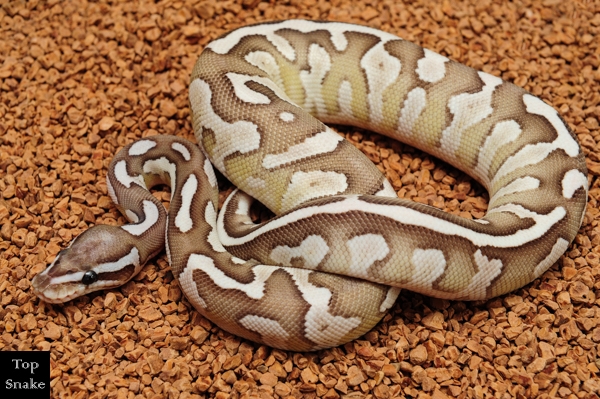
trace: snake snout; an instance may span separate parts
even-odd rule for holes
[[[35,294],[39,296],[39,293],[44,291],[48,286],[49,285],[51,280],[49,276],[44,271],[33,278],[31,283]]]
[[[50,303],[62,303],[69,299],[54,297],[54,295],[56,290],[52,283],[52,279],[47,273],[47,269],[34,277],[31,282],[34,294],[45,302]]]

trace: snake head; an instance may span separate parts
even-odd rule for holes
[[[54,303],[63,303],[94,291],[117,287],[129,281],[143,266],[138,249],[132,243],[131,235],[121,228],[116,226],[99,225],[91,228],[77,237],[68,248],[60,251],[50,266],[33,278],[32,283],[34,293],[45,302]]]

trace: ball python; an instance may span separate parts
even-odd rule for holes
[[[475,70],[385,32],[355,24],[290,20],[239,28],[209,43],[193,66],[189,94],[194,130],[201,149],[179,137],[146,137],[123,148],[108,167],[107,192],[131,223],[124,226],[96,226],[79,235],[32,284],[37,296],[50,303],[63,302],[96,290],[114,287],[129,280],[166,245],[170,266],[188,300],[200,313],[233,334],[274,347],[299,351],[314,350],[343,344],[369,331],[395,302],[401,287],[440,299],[481,300],[513,291],[540,276],[565,252],[583,221],[588,185],[584,156],[575,138],[556,110],[534,95],[495,76]],[[490,192],[489,208],[483,219],[468,220],[419,203],[399,199],[389,182],[369,160],[323,122],[350,125],[372,130],[423,150],[470,174]],[[217,215],[217,183],[211,163],[237,186]],[[255,197],[278,216],[262,224],[253,224],[248,212]],[[171,185],[172,197],[168,213],[147,189],[160,182]]]

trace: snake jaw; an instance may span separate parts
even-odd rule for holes
[[[56,304],[67,302],[87,293],[83,290],[75,284],[71,284],[51,285],[51,279],[42,273],[34,277],[32,281],[33,290],[36,295],[45,302]]]

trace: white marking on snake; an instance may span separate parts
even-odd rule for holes
[[[513,142],[519,137],[522,132],[520,125],[514,120],[498,122],[494,127],[491,133],[486,139],[480,151],[479,152],[477,164],[473,171],[481,180],[487,184],[489,184],[489,173],[491,165],[500,148],[505,145]]]
[[[234,214],[250,218],[249,211],[250,213],[250,207],[252,202],[252,198],[250,196],[240,193],[238,188],[231,193],[226,202],[228,203],[230,198],[236,196],[237,200],[237,207]],[[226,205],[222,208],[225,209]]]
[[[303,240],[298,247],[292,247],[285,245],[275,247],[271,252],[270,259],[282,266],[292,266],[291,259],[298,258],[302,258],[304,261],[302,267],[310,269],[316,269],[320,263],[325,257],[329,251],[329,247],[326,242],[321,236],[315,235],[310,235]]]
[[[310,44],[308,52],[308,59],[309,71],[304,70],[300,71],[300,77],[305,93],[305,100],[302,108],[306,111],[318,115],[326,115],[327,111],[325,107],[325,102],[323,98],[323,81],[326,75],[331,70],[331,58],[327,51],[322,47],[316,44]]]
[[[173,150],[174,150],[178,152],[182,155],[185,161],[189,161],[191,159],[191,155],[189,151],[186,146],[180,143],[174,142],[171,146]]]
[[[285,346],[285,341],[288,339],[289,335],[286,330],[282,327],[280,323],[274,320],[255,315],[246,315],[239,321],[246,329],[257,332],[261,337],[263,341],[269,343],[270,346],[277,347]]]
[[[390,287],[387,292],[386,296],[384,300],[380,305],[379,311],[382,313],[388,311],[394,304],[398,296],[401,291],[401,288],[395,287]]]
[[[474,260],[478,267],[478,272],[473,276],[470,284],[464,289],[457,293],[457,297],[462,298],[466,298],[478,300],[486,297],[486,289],[499,274],[501,273],[503,264],[499,259],[490,259],[486,256],[482,254],[481,250],[478,249],[474,255]]]
[[[226,75],[231,82],[235,92],[236,96],[241,100],[247,103],[254,104],[270,104],[271,100],[263,94],[255,91],[250,88],[246,85],[246,82],[251,81],[257,81],[256,78],[258,77],[242,75],[234,73],[227,73]]]
[[[206,176],[211,187],[213,187],[213,188],[217,186],[217,179],[213,168],[211,163],[209,159],[205,159],[203,169]]]
[[[539,115],[547,119],[556,131],[557,135],[554,141],[550,143],[546,142],[526,145],[515,154],[509,157],[499,169],[493,179],[492,185],[503,177],[516,170],[531,165],[536,164],[546,159],[551,152],[561,149],[572,158],[579,154],[579,146],[570,134],[567,128],[561,120],[556,110],[538,98],[529,94],[524,94],[523,99],[528,113]]]
[[[396,192],[391,184],[387,179],[384,179],[382,183],[383,187],[382,189],[374,194],[375,196],[388,197],[394,198],[398,197]]]
[[[343,80],[340,85],[338,92],[338,103],[340,110],[340,116],[344,116],[350,118],[355,118],[352,110],[352,102],[353,98],[352,89],[351,83],[347,80]]]
[[[415,287],[427,290],[431,290],[433,283],[444,273],[446,266],[446,260],[444,254],[441,250],[433,249],[418,249],[420,248],[414,250],[411,258],[411,262],[414,268],[414,272],[410,281],[407,287]]]
[[[246,263],[246,260],[233,256],[230,259],[232,263],[238,264],[242,264]]]
[[[245,31],[249,30],[254,34],[261,35],[265,37],[284,57],[293,62],[296,58],[295,48],[290,44],[288,40],[280,36],[275,33],[276,29],[246,29],[251,27],[246,27]],[[212,49],[215,53],[222,54],[227,54],[233,46],[235,46],[244,35],[237,35],[236,32],[232,32],[233,34],[229,34],[223,38],[211,42],[205,47]]]
[[[369,91],[368,95],[371,123],[378,124],[383,121],[383,95],[385,90],[397,79],[401,69],[401,63],[399,59],[391,55],[386,51],[382,41],[367,51],[361,60],[360,64],[366,74]]]
[[[566,172],[562,180],[562,194],[564,198],[571,199],[576,191],[581,187],[587,192],[588,182],[587,178],[580,170],[573,169]]]
[[[128,151],[128,155],[132,156],[136,156],[143,155],[153,148],[157,146],[156,142],[152,140],[140,140],[132,144]]]
[[[499,213],[506,212],[511,213],[522,219],[529,218],[533,219],[537,223],[539,220],[544,218],[544,215],[541,215],[533,211],[529,210],[518,204],[508,203],[488,210],[488,214]],[[552,211],[558,214],[557,209],[561,209],[563,214],[567,214],[563,207],[557,207]],[[551,226],[547,227],[550,228]],[[556,221],[561,219],[561,218]]]
[[[241,120],[230,123],[223,120],[219,115],[214,112],[211,102],[212,94],[210,87],[206,82],[200,79],[196,79],[190,83],[189,93],[190,101],[195,117],[194,124],[198,123],[202,127],[213,130],[215,138],[215,145],[212,152],[213,160],[213,164],[221,171],[225,170],[224,161],[225,157],[236,152],[244,154],[259,148],[261,139],[257,126],[250,122]]]
[[[569,245],[568,241],[562,238],[558,238],[556,242],[553,246],[550,252],[545,259],[540,262],[534,269],[533,275],[537,278],[541,276],[545,271],[555,263],[558,259],[567,249]]]
[[[110,262],[97,265],[94,269],[98,274],[105,273],[122,270],[126,266],[133,265],[135,269],[139,269],[140,265],[140,257],[138,249],[134,246],[129,253],[125,256],[114,262]]]
[[[258,35],[265,36],[277,49],[284,56],[291,61],[295,61],[295,51],[289,42],[276,34],[278,30],[289,29],[305,33],[317,31],[326,31],[331,34],[331,41],[337,51],[344,51],[348,43],[345,33],[349,31],[369,34],[379,38],[384,41],[396,41],[401,40],[397,36],[368,27],[355,25],[350,26],[340,23],[328,22],[326,27],[319,22],[295,20],[290,20],[272,24],[257,26],[249,26],[238,29],[219,39],[215,40],[206,46],[219,54],[227,54],[232,48],[238,44],[241,39],[249,35]]]
[[[118,205],[119,204],[118,199],[116,195],[116,193],[108,175],[106,178],[107,191],[109,195],[109,196],[113,202],[114,203]]]
[[[126,209],[125,212],[127,219],[134,223],[138,223],[139,221],[139,219],[136,213],[128,209]]]
[[[262,166],[267,169],[272,169],[287,164],[295,162],[318,155],[335,151],[338,145],[344,138],[328,128],[324,131],[318,133],[311,137],[306,138],[303,142],[291,146],[284,152],[277,154],[268,154],[264,156]]]
[[[149,160],[144,163],[143,168],[143,172],[146,174],[153,174],[159,176],[160,180],[169,184],[172,188],[176,187],[176,165],[172,163],[165,157],[161,157],[161,158]],[[171,200],[175,192],[173,188],[171,191]],[[166,170],[167,174],[164,174]]]
[[[294,114],[289,112],[284,111],[279,114],[279,118],[283,121],[289,123],[289,122],[293,122],[295,120],[295,116]]]
[[[194,174],[190,174],[183,186],[181,190],[181,204],[174,221],[175,226],[183,233],[186,233],[192,229],[194,224],[191,215],[191,211],[192,201],[198,189],[198,180]]]
[[[205,220],[208,225],[212,228],[207,237],[207,240],[211,246],[214,251],[219,252],[226,252],[226,250],[223,246],[218,234],[217,227],[217,213],[212,202],[213,201],[208,201],[205,210]]]
[[[226,199],[222,207],[222,212],[219,212],[216,223],[216,229],[220,243],[229,236],[225,224],[225,214],[231,205],[230,204],[233,198],[236,198],[237,203],[237,207],[235,211],[235,215],[239,215],[235,220],[238,225],[254,225],[249,215],[249,211],[252,200],[250,196],[243,192],[240,192],[239,189],[235,189]]]
[[[552,125],[557,132],[558,136],[553,143],[556,147],[564,150],[570,157],[576,157],[579,153],[579,145],[571,135],[568,129],[562,121],[556,110],[539,98],[529,94],[524,94],[523,100],[527,108],[527,112],[545,117]]]
[[[226,74],[231,82],[237,97],[244,102],[252,104],[262,104],[266,105],[271,103],[271,100],[267,96],[252,89],[246,84],[249,82],[256,82],[272,90],[277,96],[285,101],[290,102],[291,101],[285,92],[270,79],[258,76],[252,76],[239,74],[231,72]]]
[[[132,183],[134,183],[145,189],[147,188],[144,180],[141,175],[134,176],[130,176],[127,172],[127,164],[125,160],[122,160],[117,162],[117,163],[114,167],[114,175],[118,182],[127,188],[130,188]]]
[[[539,189],[540,181],[536,178],[529,176],[525,176],[517,179],[508,184],[497,191],[490,200],[489,206],[492,207],[492,204],[496,202],[500,198],[504,196],[525,191]]]
[[[346,176],[337,172],[329,171],[311,171],[307,172],[299,171],[293,174],[290,182],[281,202],[282,209],[290,209],[310,199],[326,196],[335,195],[344,192],[348,186]]]
[[[427,49],[424,49],[424,57],[417,61],[417,68],[415,71],[421,80],[430,83],[434,83],[444,78],[446,72],[445,63],[449,61],[449,59],[441,55]]]
[[[408,93],[403,105],[398,122],[398,130],[402,132],[406,137],[413,137],[413,127],[426,105],[426,92],[423,88],[417,87]]]
[[[477,72],[483,82],[483,86],[479,92],[473,93],[464,93],[453,96],[448,102],[448,109],[453,115],[451,124],[443,131],[440,141],[442,151],[446,152],[450,155],[454,155],[461,145],[463,133],[469,128],[480,122],[487,117],[493,112],[492,103],[492,96],[496,87],[502,84],[502,79],[492,75],[482,72]]]
[[[207,274],[216,285],[223,289],[236,289],[241,291],[252,299],[261,299],[264,295],[264,291],[265,283],[275,271],[281,269],[277,267],[258,265],[251,268],[255,278],[250,283],[244,284],[228,276],[222,271],[216,267],[213,260],[205,255],[197,254],[191,254],[185,271],[189,270],[200,270]],[[193,283],[194,291],[196,285]]]
[[[271,42],[282,55],[290,61],[295,61],[296,55],[294,47],[290,44],[288,40],[276,34],[271,32],[267,32],[266,36],[267,40]]]
[[[331,291],[326,288],[315,286],[309,282],[309,278],[311,271],[302,269],[290,268],[286,268],[285,271],[291,275],[295,282],[304,299],[310,306],[305,316],[305,329],[306,337],[321,347],[331,346],[338,342],[351,331],[355,328],[360,325],[361,319],[354,317],[347,318],[340,316],[331,315],[329,306],[332,295]]]
[[[357,277],[364,277],[368,276],[369,268],[377,261],[383,260],[390,252],[388,244],[383,236],[375,234],[363,234],[365,235],[356,236],[346,242],[347,251],[350,255],[350,262],[348,266],[348,274]]]
[[[245,60],[249,63],[255,66],[265,72],[268,76],[278,87],[283,88],[284,86],[279,66],[276,60],[273,55],[267,52],[263,51],[255,51],[249,53],[245,56]]]
[[[262,234],[291,224],[303,219],[313,217],[319,214],[343,214],[353,211],[363,212],[388,218],[392,221],[405,225],[423,227],[441,234],[464,238],[477,247],[492,246],[498,248],[507,248],[519,246],[536,239],[544,234],[556,223],[565,217],[567,211],[562,207],[557,207],[547,214],[538,214],[517,205],[507,204],[496,209],[500,211],[510,211],[522,218],[528,217],[533,219],[535,223],[528,228],[520,230],[508,235],[497,235],[482,233],[398,204],[392,205],[369,203],[361,200],[356,196],[346,196],[343,201],[315,206],[306,206],[284,215],[242,237],[222,237],[223,244],[228,246],[239,245],[252,240]],[[496,208],[487,212],[495,212]]]
[[[203,255],[198,255],[192,254],[188,260],[187,266],[185,268],[178,278],[179,283],[185,295],[192,304],[194,306],[200,308],[206,308],[207,304],[199,294],[196,282],[193,275],[194,270],[204,270],[205,268],[204,263],[212,263],[213,268],[214,266],[213,260]]]
[[[122,229],[128,232],[133,235],[138,236],[142,235],[149,229],[154,226],[158,219],[160,214],[158,209],[156,205],[151,201],[147,200],[143,200],[143,205],[144,219],[141,223],[125,225],[121,226]]]

